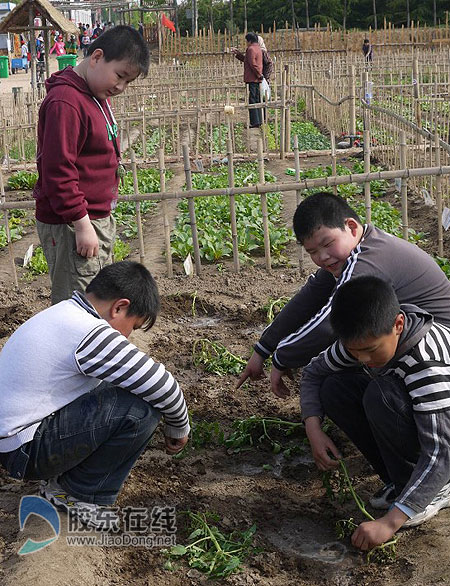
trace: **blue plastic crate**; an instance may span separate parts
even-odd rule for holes
[[[25,58],[13,58],[11,61],[11,69],[14,70],[24,69],[27,70],[28,68],[28,60]]]

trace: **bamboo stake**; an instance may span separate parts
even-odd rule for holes
[[[291,110],[288,104],[285,114],[286,118],[285,131],[285,153],[290,152],[291,148]],[[285,64],[286,78],[286,97],[289,105],[291,97],[290,90],[290,75],[289,66]]]
[[[337,160],[335,143],[335,139],[334,132],[331,132],[330,138],[331,140],[331,158],[332,176],[336,175],[337,171]],[[337,186],[333,186],[333,191],[334,195],[337,195]]]
[[[167,210],[167,201],[163,198],[161,202],[162,207],[164,231],[165,245],[166,259],[167,273],[169,278],[173,278],[173,270],[171,249],[170,236],[170,228]],[[164,149],[159,148],[158,153],[159,166],[160,184],[160,192],[163,193],[166,191],[166,181],[165,183],[166,173],[164,155]]]
[[[353,141],[356,134],[356,96],[355,73],[355,67],[353,64],[350,68],[349,83],[349,92],[350,96],[349,105],[349,125],[350,145],[353,146]]]
[[[188,204],[193,243],[195,266],[197,275],[200,276],[201,272],[201,263],[197,229],[195,209],[195,203],[193,197],[188,197]],[[188,191],[192,190],[192,178],[189,154],[189,145],[183,142],[182,148],[185,174],[186,178],[186,188]]]
[[[237,222],[236,213],[235,196],[230,194],[230,209],[231,227],[234,271],[239,273],[240,267],[239,256]],[[232,142],[229,137],[227,140],[228,178],[228,185],[233,188],[235,186],[233,156]]]
[[[281,95],[281,101],[280,126],[280,159],[284,161],[285,155],[285,150],[286,116],[286,72],[284,69],[282,72]]]
[[[295,179],[297,183],[300,181],[300,160],[299,155],[298,136],[294,135],[293,139],[294,147],[295,175]],[[300,244],[299,265],[299,269],[302,273],[304,266],[304,247]],[[302,199],[301,196],[301,191],[297,189],[296,192],[296,202],[297,208],[300,203]]]
[[[137,232],[139,247],[140,256],[140,260],[141,264],[145,264],[145,255],[143,235],[142,222],[140,206],[140,202],[136,202],[135,208],[136,212]],[[138,182],[137,173],[137,168],[135,154],[134,150],[130,148],[130,155],[132,170],[133,182],[134,190],[135,194],[139,194]]]
[[[267,194],[261,194],[261,204],[263,224],[264,238],[265,260],[266,268],[270,273],[271,269],[270,237],[268,219]],[[264,185],[265,183],[264,158],[263,155],[263,145],[262,140],[260,137],[257,144],[259,180],[259,184]]]
[[[403,237],[407,242],[409,234],[408,206],[407,193],[407,179],[402,177],[401,182],[401,197],[402,219],[402,227]],[[405,166],[406,169],[407,161],[407,153],[406,132],[402,129],[400,132],[400,166]]]
[[[440,176],[436,176],[435,181],[435,191],[437,211],[438,231],[438,256],[444,256],[443,237],[442,212],[443,214],[442,189],[442,179]],[[435,145],[435,164],[437,167],[441,167],[441,161],[440,144],[438,132],[436,132],[434,141]]]
[[[9,226],[9,214],[6,208],[3,213],[4,215],[5,230],[6,234],[8,247],[8,251],[12,269],[14,280],[15,286],[19,287],[18,277],[13,255],[11,237]],[[4,185],[3,174],[0,167],[0,199],[1,203],[5,203],[6,199]]]
[[[370,130],[363,130],[364,156],[364,173],[370,173]],[[364,184],[364,193],[365,201],[366,219],[367,223],[371,223],[371,198],[370,181],[366,181]]]

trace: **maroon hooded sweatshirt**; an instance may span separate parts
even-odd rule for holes
[[[33,194],[36,199],[36,218],[43,223],[52,224],[66,224],[82,218],[87,214],[92,219],[104,218],[111,214],[111,205],[117,198],[118,179],[116,175],[118,160],[113,141],[109,139],[105,117],[93,97],[86,82],[69,67],[53,74],[46,82],[47,95],[42,104],[39,111],[37,166],[39,176]],[[98,100],[111,126],[112,124],[106,101]]]

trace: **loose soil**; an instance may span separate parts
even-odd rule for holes
[[[179,512],[188,510],[213,512],[219,516],[218,524],[224,531],[243,530],[257,523],[255,545],[261,550],[244,562],[243,571],[217,583],[233,585],[286,586],[290,585],[377,586],[432,586],[450,583],[450,556],[447,539],[450,535],[450,513],[446,511],[419,528],[403,532],[399,541],[396,560],[387,565],[367,564],[363,555],[355,550],[348,541],[337,541],[333,527],[338,519],[353,516],[360,521],[355,505],[351,501],[341,504],[329,501],[306,444],[301,454],[290,460],[261,447],[233,455],[220,445],[189,452],[184,459],[174,459],[165,454],[162,435],[158,431],[151,444],[135,466],[120,495],[117,505],[151,508],[156,505],[177,507],[178,543],[186,537],[185,519]],[[254,415],[279,417],[291,421],[300,420],[296,384],[292,384],[292,397],[281,401],[271,394],[267,380],[249,384],[235,391],[236,377],[212,375],[193,365],[192,348],[195,340],[207,338],[220,342],[236,354],[246,357],[266,324],[263,306],[271,299],[293,294],[313,269],[309,264],[301,272],[298,267],[298,249],[294,243],[288,248],[291,266],[274,268],[270,274],[264,268],[264,259],[256,258],[254,266],[244,266],[239,274],[232,273],[232,263],[223,261],[221,271],[214,265],[204,266],[202,276],[190,278],[183,275],[181,263],[175,263],[176,277],[167,279],[162,251],[164,247],[161,217],[157,215],[145,223],[146,263],[157,279],[162,301],[161,315],[151,332],[134,332],[131,340],[154,358],[163,362],[179,381],[195,420],[217,421],[228,433],[234,420]],[[0,469],[0,584],[6,586],[35,584],[41,586],[154,585],[177,586],[209,584],[203,575],[180,562],[172,572],[163,568],[166,559],[159,549],[67,546],[63,529],[60,538],[47,547],[29,556],[18,556],[17,552],[28,537],[41,541],[51,536],[48,525],[35,517],[28,522],[24,532],[19,531],[18,508],[21,496],[37,493],[37,482],[14,482]],[[21,278],[19,288],[14,287],[7,251],[0,255],[0,311],[1,315],[0,344],[26,319],[49,304],[50,292],[47,276],[29,283]],[[381,484],[362,456],[335,430],[332,435],[345,455],[356,489],[365,501]],[[412,202],[411,218],[417,230],[432,231],[433,212]],[[21,258],[30,242],[38,243],[36,234],[31,232],[22,241],[14,244],[14,256]],[[290,225],[295,205],[294,192],[285,194],[285,219]],[[271,161],[266,167],[280,178],[291,162]],[[305,166],[328,164],[328,160],[316,158],[301,162]],[[175,169],[178,173],[172,181],[180,183],[181,168]],[[135,243],[132,257],[139,258]]]

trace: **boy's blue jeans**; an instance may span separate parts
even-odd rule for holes
[[[356,373],[340,373],[326,378],[320,390],[320,397],[323,409],[327,415],[350,439],[366,458],[383,481],[387,484],[391,482],[395,483],[396,493],[400,493],[409,480],[420,454],[420,447],[417,430],[413,415],[412,401],[402,380],[387,376],[372,378],[368,375]]]
[[[84,502],[106,505],[113,504],[132,467],[147,445],[159,422],[161,414],[142,399],[113,385],[102,383],[97,389],[80,397],[42,421],[32,441],[9,454],[5,462],[4,453],[2,459],[11,476],[28,480],[48,479],[57,476],[59,484],[72,496]]]

